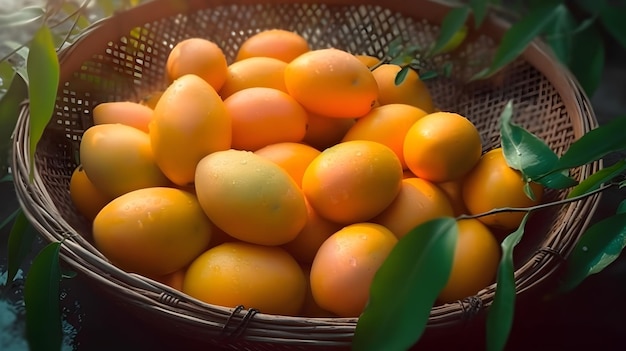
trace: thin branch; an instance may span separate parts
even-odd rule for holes
[[[601,192],[607,189],[617,185],[616,183],[611,183],[594,190],[584,194],[574,197],[546,203],[540,204],[535,206],[527,207],[506,207],[494,209],[489,211],[472,215],[463,214],[455,218],[458,220],[465,219],[472,219],[486,216],[499,213],[508,212],[531,212],[555,206],[563,205],[569,203],[578,201]]]

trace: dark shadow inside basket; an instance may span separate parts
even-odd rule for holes
[[[72,172],[79,162],[78,153],[82,133],[93,124],[92,109],[100,103],[111,101],[138,101],[152,93],[166,88],[164,69],[166,58],[174,44],[185,38],[198,36],[213,40],[222,46],[228,59],[232,61],[241,42],[252,33],[263,29],[283,28],[299,32],[309,40],[313,48],[334,46],[358,54],[366,54],[383,57],[388,44],[397,37],[425,46],[432,42],[438,31],[438,26],[422,18],[418,19],[375,5],[352,5],[340,1],[341,5],[309,4],[251,4],[245,3],[217,4],[209,9],[207,3],[192,11],[152,18],[150,12],[135,12],[134,24],[111,20],[88,34],[61,55],[62,79],[53,116],[43,135],[36,154],[36,167],[45,188],[61,216],[73,231],[91,241],[91,225],[77,213],[71,201],[68,188]],[[455,62],[455,72],[451,78],[438,78],[427,82],[437,108],[459,113],[470,119],[481,133],[485,151],[499,146],[499,116],[509,99],[514,103],[514,121],[545,141],[557,154],[561,154],[576,137],[575,119],[581,118],[570,100],[566,103],[560,94],[566,87],[558,87],[539,70],[525,60],[518,60],[492,79],[466,84],[466,78],[481,69],[494,50],[493,39],[481,34],[475,36],[453,55],[436,58],[428,64],[436,67],[449,58]],[[516,251],[515,263],[518,268],[535,262],[541,252],[560,251],[563,232],[571,233],[577,229],[564,229],[571,221],[585,221],[571,216],[565,205],[536,213],[530,220],[523,240]],[[560,199],[566,196],[564,192],[548,191],[544,200]],[[398,10],[405,7],[400,1],[390,1]],[[580,179],[580,173],[574,173],[575,178]],[[566,242],[571,246],[571,237]]]

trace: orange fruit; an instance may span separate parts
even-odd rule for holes
[[[179,189],[164,187],[151,187],[137,190],[124,194],[108,203],[98,214],[93,222],[93,237],[96,247],[114,264],[124,270],[150,276],[163,276],[174,272],[186,266],[207,248],[211,238],[211,225],[194,195]]]
[[[192,183],[194,179],[196,166],[200,159],[212,152],[229,149],[232,141],[232,126],[231,117],[222,100],[212,86],[197,76],[189,74],[181,77],[168,86],[155,108],[153,118],[150,124],[150,139],[156,161],[163,173],[174,183],[182,186]]]
[[[340,142],[349,128],[355,124],[356,120],[349,118],[338,118],[328,117],[312,113],[309,110],[308,118],[307,129],[302,142],[312,146],[319,150],[323,150]]]
[[[403,81],[398,86],[395,82],[396,77],[402,68],[398,65],[394,64],[382,64],[372,71],[379,88],[378,102],[382,105],[397,103],[401,103],[411,105],[419,108],[429,113],[435,110],[431,95],[425,83],[420,79],[418,74],[413,70],[409,70]]]
[[[454,216],[458,216],[462,214],[466,214],[467,210],[463,198],[462,190],[463,178],[459,179],[437,183],[436,184],[447,196],[450,203],[453,209]]]
[[[278,59],[269,57],[251,57],[233,63],[229,65],[226,79],[222,87],[219,91],[220,96],[225,99],[236,92],[247,88],[256,87],[265,87],[272,88],[287,92],[284,80],[284,73],[287,63]]]
[[[268,145],[281,142],[299,142],[305,136],[308,114],[298,102],[285,92],[272,88],[254,87],[238,91],[223,101],[232,122],[232,148],[244,150],[254,151]]]
[[[288,92],[309,111],[326,116],[342,118],[353,118],[360,117],[368,113],[374,105],[378,96],[378,87],[371,71],[353,55],[343,50],[330,48],[313,50],[301,55],[289,63],[285,69],[285,82]]]
[[[299,264],[286,251],[279,247],[273,247],[242,242],[228,242],[209,249],[193,261],[187,270],[183,283],[183,292],[195,298],[208,303],[228,307],[235,307],[239,305],[257,309],[263,313],[285,315],[297,315],[301,309],[306,295],[306,278]]]
[[[453,261],[452,269],[447,283],[440,293],[438,297],[439,302],[446,303],[450,303],[476,294],[482,289],[488,286],[495,278],[501,254],[500,249],[500,245],[487,227],[479,221],[475,219],[458,220],[458,234]]]
[[[122,124],[103,124],[91,126],[83,134],[80,145],[80,158],[83,169],[89,179],[95,187],[109,198],[113,199],[125,193],[142,188],[160,186],[167,186],[171,183],[158,166],[148,134],[136,128]]]
[[[343,225],[330,221],[320,216],[310,205],[307,200],[307,222],[294,239],[283,245],[283,246],[298,262],[310,264],[313,260],[319,248],[328,237],[343,227]]]
[[[232,149],[225,151],[217,151],[205,157],[198,163],[195,180],[196,191],[200,204],[211,221],[229,235],[240,240],[263,245],[280,245],[293,240],[306,224],[307,213],[304,195],[297,184],[285,170],[273,162],[252,152]]]
[[[302,189],[307,199],[318,214],[330,221],[347,224],[357,222],[366,221],[381,213],[393,200],[400,190],[403,173],[401,164],[398,158],[390,148],[382,144],[366,140],[355,140],[340,143],[325,150],[311,162],[304,174],[302,182]]]
[[[174,81],[183,76],[189,74],[193,74],[203,79],[217,91],[219,91],[226,80],[228,63],[222,50],[215,42],[201,38],[190,38],[181,41],[176,44],[168,56],[166,63],[166,69],[167,75],[170,81]]]
[[[369,140],[381,143],[389,147],[395,152],[404,168],[406,168],[403,149],[405,135],[411,126],[418,120],[428,113],[414,106],[403,104],[390,104],[374,108],[366,115],[358,119],[354,125],[346,132],[343,141],[356,140]]]
[[[104,124],[119,123],[131,126],[148,133],[148,127],[153,115],[153,110],[149,107],[136,102],[126,101],[119,101],[117,102],[106,102],[98,104],[92,111],[94,124]]]
[[[79,213],[89,220],[92,221],[100,210],[112,199],[96,187],[89,179],[81,166],[79,164],[74,170],[71,175],[69,187],[70,197],[74,205]]]
[[[402,238],[410,231],[419,225],[429,220],[440,217],[453,215],[453,210],[449,201],[444,192],[431,182],[420,178],[406,178],[402,180],[402,188],[391,204],[379,215],[371,221],[383,225],[394,233],[398,238]]]
[[[405,161],[409,169],[418,177],[435,182],[444,182],[460,178],[472,169],[482,155],[482,143],[480,135],[475,126],[466,118],[456,113],[444,112],[435,112],[422,117],[409,128],[405,137],[403,150]]]
[[[269,29],[257,33],[249,37],[242,43],[237,52],[236,61],[240,61],[247,58],[261,56],[275,58],[285,62],[289,62],[304,53],[310,50],[307,40],[296,32],[280,29]]]
[[[355,55],[355,57],[369,68],[371,69],[375,65],[379,64],[380,60],[380,59],[374,56],[363,54],[357,54],[359,55]]]
[[[538,205],[542,200],[543,188],[540,184],[531,182],[530,186],[535,196],[534,200],[528,197],[524,191],[525,182],[520,172],[508,166],[501,148],[496,148],[484,154],[476,166],[463,178],[462,191],[462,196],[465,204],[470,214],[480,214],[494,209],[506,207],[528,207]],[[477,218],[482,222],[491,227],[508,230],[517,228],[525,214],[524,212],[504,212]]]
[[[310,274],[310,284],[313,297],[316,303],[323,309],[331,312],[341,317],[358,317],[363,310],[369,298],[369,290],[374,276],[397,242],[397,238],[387,229],[381,225],[370,223],[356,223],[347,226],[332,235],[323,243],[313,261]]]
[[[287,171],[287,172],[301,188],[302,179],[304,172],[312,160],[320,154],[320,151],[306,144],[291,142],[282,142],[280,143],[271,144],[255,151],[256,154],[266,158],[277,164]]]

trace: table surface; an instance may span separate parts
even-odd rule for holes
[[[540,298],[524,303],[523,308],[517,308],[512,333],[506,350],[521,350],[586,349],[621,350],[626,341],[626,255],[622,254],[619,259],[603,271],[590,277],[573,292],[548,300]],[[207,349],[206,345],[194,343],[179,338],[166,330],[155,330],[123,308],[112,304],[80,276],[62,282],[62,304],[67,317],[64,326],[67,335],[64,349],[69,350],[107,350],[111,349],[158,350],[178,349],[183,345],[186,350]],[[605,74],[600,87],[591,99],[600,125],[620,115],[626,115],[626,68],[620,64],[626,59],[624,51],[609,51]],[[0,286],[0,349],[14,351],[28,350],[22,336],[24,325],[20,280],[18,284]],[[441,350],[453,349],[472,350],[484,349],[483,340],[485,331],[468,328],[455,337],[433,340],[426,339],[418,344],[417,349],[429,349],[434,346]],[[616,191],[604,193],[593,220],[598,220],[612,214],[616,207],[626,196],[625,191]],[[18,207],[11,183],[0,183],[0,219],[4,217]],[[0,231],[0,284],[6,279],[6,240],[9,230],[5,228]],[[613,160],[626,157],[624,154],[613,156]],[[34,245],[40,247],[44,243],[40,241]]]

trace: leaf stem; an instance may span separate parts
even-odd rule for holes
[[[494,214],[506,212],[531,212],[551,207],[565,204],[578,201],[595,194],[599,193],[612,187],[618,185],[617,183],[611,183],[601,187],[592,191],[580,195],[575,197],[560,200],[541,204],[535,206],[527,207],[506,207],[498,208],[485,212],[471,215],[465,214],[460,215],[456,217],[457,220],[466,219],[471,219],[478,218]]]

